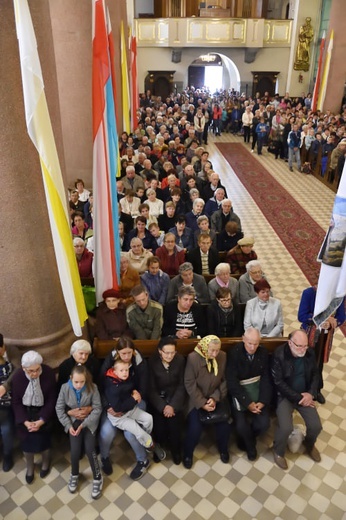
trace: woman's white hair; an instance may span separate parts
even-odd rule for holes
[[[75,237],[73,240],[73,246],[79,245],[81,242],[84,246],[85,244],[85,243],[83,239],[79,237]]]
[[[225,271],[230,272],[230,264],[223,262],[218,264],[215,269],[215,274],[216,276],[220,274],[220,273]]]
[[[82,351],[86,352],[90,354],[92,351],[90,343],[87,341],[82,339],[80,340],[76,340],[71,346],[70,351],[70,355],[74,355],[73,354],[78,351]]]
[[[260,261],[256,260],[250,260],[246,265],[246,267],[247,273],[251,273],[250,272],[253,268],[260,267],[261,267],[261,265]]]
[[[198,203],[202,203],[204,208],[205,202],[202,198],[196,198],[193,203],[193,208],[195,208]]]
[[[43,359],[41,355],[35,351],[31,350],[32,351],[28,351],[24,354],[23,355],[21,359],[21,364],[23,368],[29,368],[30,366],[38,364],[41,365],[43,361]]]

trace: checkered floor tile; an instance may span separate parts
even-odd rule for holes
[[[318,408],[324,427],[317,444],[322,456],[322,463],[316,464],[304,454],[288,454],[289,471],[282,471],[273,464],[271,449],[273,428],[258,443],[259,459],[252,463],[238,449],[233,439],[230,445],[231,459],[228,465],[221,463],[209,432],[205,432],[195,454],[195,461],[191,470],[173,464],[169,457],[160,464],[151,463],[147,473],[140,481],[134,482],[128,476],[135,462],[132,453],[122,435],[118,434],[112,450],[114,473],[109,477],[105,477],[102,497],[96,501],[91,499],[91,472],[86,460],[82,460],[79,492],[73,495],[66,490],[70,471],[68,446],[66,437],[55,438],[52,472],[45,480],[40,479],[37,470],[34,483],[30,486],[25,483],[25,462],[17,449],[14,469],[7,473],[0,472],[0,517],[9,520],[81,519],[86,520],[248,520],[252,519],[261,520],[346,520],[346,420],[345,339],[337,332],[330,361],[325,368],[325,388],[326,404]],[[217,138],[210,137],[208,149],[215,170],[219,173],[231,199],[236,213],[240,216],[245,233],[256,237],[255,249],[273,289],[274,295],[282,300],[286,334],[298,326],[297,308],[301,292],[309,283],[228,164],[216,149],[214,142],[241,142],[241,138],[225,134]],[[312,177],[289,172],[287,164],[265,152],[262,156],[254,155],[296,199],[322,228],[327,229],[335,194]]]

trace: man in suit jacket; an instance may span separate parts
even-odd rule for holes
[[[140,175],[136,175],[134,166],[130,165],[126,167],[126,176],[122,178],[123,183],[125,190],[132,190],[137,193],[137,189],[141,187],[145,190],[144,182],[141,176]]]
[[[212,247],[212,239],[208,233],[201,233],[198,238],[198,247],[189,252],[187,256],[188,260],[193,266],[194,272],[201,275],[204,274],[214,274],[215,269],[219,262],[219,255],[217,250]]]
[[[268,351],[260,345],[261,336],[257,328],[248,328],[242,337],[242,341],[227,352],[227,387],[237,434],[239,447],[247,452],[248,459],[253,462],[257,457],[256,438],[267,430],[270,424],[270,407],[272,395],[272,387],[270,377]],[[259,378],[257,391],[252,394],[242,382],[254,378]]]

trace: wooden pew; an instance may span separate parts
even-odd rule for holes
[[[117,341],[113,340],[101,340],[95,337],[93,345],[93,353],[97,358],[104,359],[110,351],[116,348]],[[158,340],[133,340],[135,346],[142,354],[146,358],[151,356],[156,351],[158,343]],[[177,340],[177,351],[186,357],[194,348],[199,340],[197,339],[189,339],[185,340]],[[260,344],[266,347],[271,354],[277,347],[287,341],[287,338],[281,337],[277,337],[273,338],[263,338]],[[226,351],[234,345],[242,340],[241,338],[221,338],[222,350]]]

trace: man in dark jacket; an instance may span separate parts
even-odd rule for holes
[[[276,412],[278,421],[278,426],[275,433],[273,450],[274,460],[281,469],[288,469],[285,453],[288,439],[293,430],[293,411],[297,410],[302,417],[306,425],[306,434],[304,442],[307,454],[316,462],[320,462],[321,458],[319,452],[315,446],[316,440],[322,429],[321,422],[314,403],[318,392],[319,374],[313,349],[309,348],[307,334],[301,330],[296,330],[289,335],[288,342],[277,348],[273,356],[272,373],[278,399]]]
[[[198,238],[198,247],[195,248],[188,252],[187,259],[193,266],[194,272],[201,275],[204,274],[214,274],[216,266],[220,263],[219,254],[217,250],[212,247],[212,239],[208,233],[202,232]]]
[[[235,422],[239,448],[247,452],[248,459],[252,461],[257,458],[256,437],[262,434],[268,429],[270,424],[269,407],[272,395],[272,391],[267,350],[259,344],[261,337],[258,330],[254,328],[248,328],[243,335],[243,341],[237,344],[228,352],[227,371],[227,384],[232,412]]]

